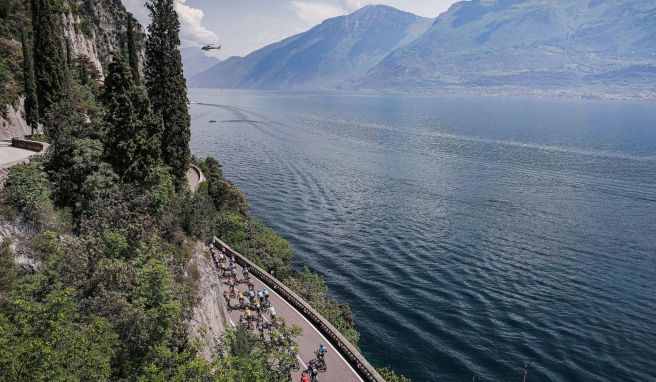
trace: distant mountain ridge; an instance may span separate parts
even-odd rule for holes
[[[365,6],[350,15],[329,19],[306,32],[291,37],[256,51],[243,58],[233,57],[194,77],[190,82],[191,86],[208,87],[256,88],[270,89],[285,88],[329,88],[338,87],[344,83],[351,83],[364,75],[391,52],[411,42],[425,32],[432,23],[433,19],[424,18],[386,6]]]
[[[428,91],[452,88],[486,90],[529,89],[534,92],[576,89],[581,94],[595,94],[607,92],[656,95],[656,0],[471,0],[456,3],[434,21],[384,6],[367,6],[350,15],[327,20],[309,31],[263,48],[243,58],[232,58],[193,78],[190,84],[200,87],[280,89],[338,88],[372,90]]]
[[[188,47],[186,48],[181,48],[180,50],[183,62],[183,65],[186,78],[192,78],[198,74],[204,72],[220,62],[218,58],[205,54],[200,47]]]
[[[623,85],[621,71],[637,73],[633,69],[645,72],[645,66],[656,67],[656,0],[500,0],[494,1],[475,0],[454,4],[447,12],[441,15],[424,35],[405,47],[395,51],[358,83],[361,88],[427,88],[454,85],[466,87],[483,86],[522,86],[542,88],[577,86],[592,86],[599,83],[596,78],[604,77],[609,81],[613,72],[618,84]],[[639,79],[632,75],[634,83]]]

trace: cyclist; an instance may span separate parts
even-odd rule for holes
[[[231,301],[230,296],[228,292],[229,291],[224,291],[223,294],[223,296],[226,301],[229,310],[231,307]]]
[[[305,371],[303,372],[302,373],[301,378],[301,382],[310,382],[310,380],[308,375]]]
[[[311,378],[312,381],[316,381],[319,371],[317,365],[317,361],[313,359],[309,362],[307,371],[306,372],[310,374]]]
[[[275,321],[276,316],[276,312],[274,307],[271,305],[269,308],[269,314],[271,318],[272,321]]]
[[[324,361],[325,352],[326,354],[328,351],[326,347],[322,344],[321,343],[319,349],[315,352],[319,361],[322,362]]]
[[[248,278],[250,270],[248,266],[249,265],[244,265],[243,270],[243,275],[245,279]]]

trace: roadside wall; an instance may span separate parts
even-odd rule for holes
[[[208,249],[204,244],[199,242],[195,246],[191,264],[197,268],[200,275],[199,286],[199,301],[194,308],[192,316],[188,324],[189,331],[191,339],[200,340],[203,345],[201,356],[206,360],[211,361],[216,353],[216,349],[220,339],[226,328],[228,314],[221,290],[220,285],[220,279],[217,274],[209,253]]]

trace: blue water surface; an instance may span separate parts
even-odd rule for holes
[[[293,244],[296,266],[307,265],[325,275],[331,295],[348,303],[355,314],[363,353],[377,366],[390,365],[416,381],[471,381],[475,375],[483,381],[521,381],[525,359],[531,361],[527,381],[656,381],[656,107],[655,103],[476,97],[416,97],[404,95],[363,95],[328,93],[288,93],[191,89],[192,108],[192,151],[198,156],[214,155],[223,163],[225,175],[247,192],[254,214]]]

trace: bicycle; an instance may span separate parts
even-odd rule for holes
[[[317,369],[321,372],[326,372],[327,370],[327,366],[325,360],[325,355],[320,353],[318,352],[320,351],[316,351],[314,352],[317,358],[316,361]]]

